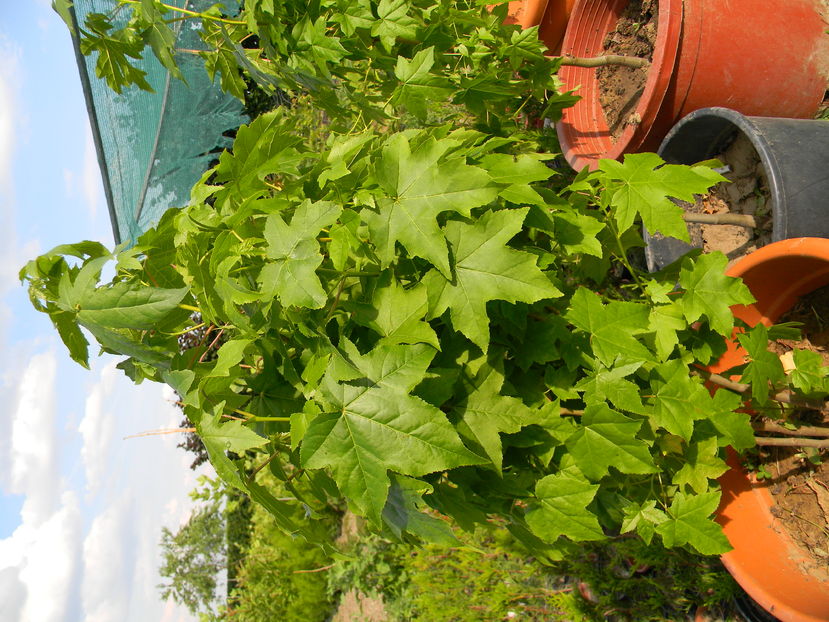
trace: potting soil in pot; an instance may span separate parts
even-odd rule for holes
[[[645,87],[648,71],[648,66],[635,68],[619,65],[608,65],[598,68],[596,74],[600,89],[599,98],[604,111],[607,124],[614,139],[621,135],[627,125],[640,122],[635,113],[636,107]],[[616,27],[607,36],[604,42],[603,54],[640,57],[651,61],[656,40],[658,16],[657,12],[658,0],[631,0],[617,22]]]
[[[763,449],[765,469],[771,474],[770,491],[776,503],[771,509],[773,515],[779,519],[795,542],[802,547],[812,561],[802,570],[822,580],[829,578],[829,450],[820,450],[821,463],[816,465],[809,460],[803,448],[767,447]],[[801,322],[802,340],[781,339],[769,342],[769,349],[783,357],[793,349],[808,349],[821,354],[824,365],[829,365],[829,285],[801,298],[791,310],[778,319],[778,323],[787,322]],[[795,412],[793,419],[804,425],[829,425],[829,412],[824,411],[806,410]]]
[[[709,214],[741,214],[754,216],[757,226],[753,229],[735,225],[689,223],[688,228],[692,245],[707,252],[720,251],[732,260],[771,242],[772,228],[770,197],[765,173],[759,157],[749,139],[741,131],[724,152],[715,157],[728,168],[722,173],[731,183],[722,182],[705,195],[699,195],[694,204],[679,202],[688,213]]]

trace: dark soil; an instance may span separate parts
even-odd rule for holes
[[[829,365],[829,285],[818,289],[800,298],[792,308],[777,320],[778,324],[786,322],[797,322],[802,324],[801,329],[802,340],[779,339],[770,343],[770,349],[781,355],[794,349],[807,349],[817,352],[822,356],[824,365]]]
[[[644,90],[649,67],[634,68],[618,65],[609,65],[598,68],[596,73],[600,90],[599,99],[604,110],[607,124],[615,141],[628,125],[638,124],[641,120],[634,111]],[[657,35],[657,12],[658,0],[631,0],[617,22],[616,27],[607,36],[604,42],[603,54],[610,54],[652,59]]]
[[[764,451],[764,464],[773,477],[770,491],[775,502],[771,511],[811,561],[804,564],[803,570],[821,579],[829,579],[829,452],[821,450],[822,463],[814,465],[800,448],[767,447]],[[829,285],[805,296],[788,312],[778,319],[778,323],[787,322],[801,322],[802,340],[780,339],[770,343],[770,350],[780,354],[786,368],[786,354],[794,349],[809,349],[822,355],[824,365],[829,365]],[[829,425],[829,413],[811,410],[796,413],[791,417],[794,421],[811,425]]]
[[[731,213],[753,215],[758,220],[758,227],[753,229],[732,225],[712,225],[688,224],[692,246],[703,248],[704,252],[721,251],[731,260],[735,259],[771,242],[772,234],[772,219],[769,190],[765,171],[755,150],[748,138],[742,133],[738,133],[731,145],[715,157],[729,169],[722,173],[731,183],[722,182],[705,195],[699,195],[695,204],[681,203],[685,210],[692,213],[717,214]]]

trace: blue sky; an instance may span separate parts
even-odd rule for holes
[[[178,426],[180,418],[171,393],[157,385],[133,386],[115,367],[114,358],[97,359],[89,372],[70,361],[47,317],[33,311],[17,278],[18,269],[28,260],[58,244],[93,239],[112,246],[112,233],[69,34],[46,0],[4,3],[0,24],[0,425],[5,432],[0,436],[0,621],[30,622],[190,620],[189,616],[171,603],[161,602],[157,594],[160,526],[178,527],[192,510],[187,494],[196,484],[197,474],[189,470],[190,456],[175,446],[179,439],[174,435],[129,439],[123,437],[151,430]]]

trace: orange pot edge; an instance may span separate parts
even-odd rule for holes
[[[804,571],[801,565],[806,556],[791,539],[771,512],[772,498],[766,486],[755,481],[743,470],[736,455],[730,451],[729,464],[732,468],[719,479],[723,493],[717,519],[735,550],[722,556],[723,563],[748,594],[768,611],[784,622],[826,622],[829,618],[829,580],[821,580]],[[772,323],[804,294],[829,283],[829,240],[817,238],[795,238],[768,245],[736,262],[727,271],[728,275],[742,277],[757,300],[753,305],[741,306],[733,308],[735,316],[751,324],[759,322]],[[743,353],[737,348],[731,348],[713,369],[723,370],[742,362]]]

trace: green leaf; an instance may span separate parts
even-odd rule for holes
[[[673,483],[681,487],[688,485],[697,493],[707,492],[709,488],[709,480],[716,479],[729,468],[726,464],[718,455],[719,449],[716,437],[712,437],[689,445],[684,457],[687,461],[685,465],[674,474]]]
[[[776,383],[784,381],[786,377],[779,356],[768,350],[768,332],[766,326],[761,323],[753,327],[748,332],[737,335],[740,345],[744,348],[751,358],[742,375],[742,381],[750,385],[753,398],[759,405],[763,405],[769,401],[769,393]]]
[[[319,187],[323,188],[328,180],[335,181],[347,175],[351,172],[349,167],[365,145],[377,138],[369,130],[359,134],[354,135],[336,136],[328,153],[325,161],[332,166],[323,170],[319,175],[317,181]]]
[[[823,367],[821,355],[817,352],[803,349],[795,349],[793,352],[793,360],[795,367],[790,373],[791,380],[794,387],[805,394],[824,389],[824,380],[829,373],[829,369]]]
[[[650,543],[658,525],[664,522],[668,517],[664,512],[655,508],[656,503],[655,499],[638,504],[632,503],[624,508],[624,517],[621,532],[627,533],[635,529],[637,533],[643,540],[646,544]]]
[[[71,32],[75,32],[74,22],[72,18],[71,11],[74,3],[70,0],[52,0],[51,6],[55,12],[59,15]]]
[[[715,252],[702,255],[695,261],[687,260],[683,262],[680,274],[680,284],[685,290],[679,301],[688,324],[694,323],[704,316],[708,318],[711,328],[726,337],[730,337],[734,322],[730,307],[736,304],[750,304],[755,301],[747,287],[738,279],[724,275],[728,259],[721,253]]]
[[[637,340],[634,336],[648,332],[649,307],[644,303],[614,301],[604,305],[598,295],[582,287],[572,297],[571,306],[566,315],[567,319],[589,335],[593,351],[599,360],[607,367],[611,367],[616,358],[620,356],[632,360],[653,360],[653,356],[644,345]]]
[[[303,529],[291,518],[295,513],[295,508],[289,504],[274,497],[266,487],[260,485],[254,481],[244,481],[244,490],[249,493],[252,499],[263,506],[275,519],[276,523],[280,528],[289,533],[295,533]]]
[[[321,230],[335,222],[342,210],[339,206],[327,201],[312,203],[308,199],[297,208],[289,226],[278,213],[267,216],[264,233],[267,244],[266,254],[271,261],[265,264],[259,276],[262,294],[266,297],[278,297],[283,305],[311,308],[321,308],[325,303],[327,296],[316,273],[316,269],[323,261],[317,238]]]
[[[584,400],[586,404],[601,404],[606,400],[618,409],[636,413],[644,414],[648,412],[642,403],[638,386],[625,378],[635,372],[642,365],[642,361],[632,364],[622,365],[611,370],[603,369],[598,370],[596,374],[583,379],[576,385],[576,389],[584,391]]]
[[[718,506],[720,498],[720,492],[710,492],[698,495],[686,495],[681,492],[677,492],[668,511],[670,518],[657,526],[656,530],[661,536],[666,547],[680,546],[688,544],[704,555],[718,555],[729,551],[731,547],[720,526],[710,518]]]
[[[81,321],[81,325],[92,333],[92,334],[104,348],[113,353],[134,358],[142,362],[163,370],[169,368],[172,355],[168,350],[150,346],[142,342],[96,323],[85,324]]]
[[[712,397],[706,388],[699,382],[691,378],[688,366],[681,360],[672,360],[657,367],[651,381],[651,386],[654,393],[654,406],[651,418],[652,424],[690,441],[694,430],[694,421],[710,418],[716,413]]]
[[[401,81],[395,92],[392,102],[406,107],[409,111],[420,119],[427,119],[427,104],[431,101],[440,101],[448,98],[451,93],[449,81],[430,72],[434,62],[434,47],[430,47],[418,52],[411,60],[398,55],[395,76]]]
[[[321,16],[313,22],[307,17],[294,28],[292,33],[297,42],[294,59],[302,58],[302,63],[308,63],[313,62],[324,76],[329,76],[329,64],[337,64],[347,55],[347,51],[342,45],[335,32],[330,29],[325,16]]]
[[[74,278],[71,283],[71,287],[67,287],[69,278],[68,273],[65,273],[65,280],[61,278],[61,301],[66,307],[75,310],[79,309],[87,297],[96,295],[95,291],[99,280],[102,268],[108,260],[112,257],[108,254],[104,256],[88,259]]]
[[[670,356],[674,349],[679,343],[677,332],[688,328],[681,305],[671,302],[667,304],[657,304],[651,308],[648,327],[650,331],[655,332],[655,342],[657,354],[660,360],[665,360]]]
[[[210,47],[211,51],[202,53],[205,68],[211,81],[214,81],[217,73],[220,77],[220,84],[223,91],[232,95],[238,99],[244,102],[246,86],[244,79],[240,73],[236,51],[227,34],[222,27],[214,27],[209,22],[202,36],[205,41]]]
[[[49,314],[51,319],[58,332],[61,339],[69,351],[71,359],[88,369],[89,369],[88,341],[81,331],[74,314],[62,311],[58,311]]]
[[[421,284],[406,290],[393,278],[389,285],[376,289],[371,303],[376,310],[376,316],[369,325],[383,337],[381,343],[390,345],[401,344],[427,343],[440,350],[438,339],[434,331],[424,319],[428,310],[427,289]]]
[[[546,418],[541,409],[529,407],[518,398],[501,395],[500,391],[504,382],[503,374],[492,368],[482,384],[458,407],[457,412],[469,429],[470,436],[482,447],[500,474],[502,466],[502,445],[500,435],[504,433],[515,433],[526,426],[542,422]]]
[[[455,274],[451,282],[436,270],[430,271],[424,279],[429,295],[431,317],[438,317],[449,309],[453,327],[464,334],[485,353],[489,347],[489,320],[486,309],[487,300],[499,300],[532,303],[542,299],[559,297],[561,294],[538,268],[533,255],[510,248],[507,243],[520,230],[527,208],[486,213],[480,220],[471,225],[456,221],[448,222],[445,229],[455,260]]]
[[[609,473],[610,465],[622,473],[650,473],[657,472],[647,444],[635,437],[643,422],[634,420],[612,410],[605,405],[591,405],[586,408],[581,419],[581,425],[567,441],[566,446],[582,473],[591,480],[597,481]]]
[[[378,524],[386,502],[389,485],[388,470],[414,477],[459,466],[481,463],[481,459],[464,447],[455,431],[441,411],[409,393],[422,378],[435,352],[429,345],[412,346],[379,346],[357,361],[358,368],[366,375],[363,381],[338,382],[328,373],[320,386],[326,411],[313,420],[305,434],[300,450],[302,464],[305,469],[329,468],[340,489],[356,510]]]
[[[290,415],[290,427],[291,449],[294,450],[299,446],[306,433],[309,426],[313,419],[321,413],[320,409],[314,402],[310,401],[305,403],[302,412],[294,413]]]
[[[538,537],[547,542],[553,542],[563,535],[577,541],[602,540],[604,535],[596,516],[586,508],[593,500],[599,488],[599,484],[592,484],[583,478],[567,471],[563,471],[554,475],[549,475],[538,481],[535,491],[537,502],[533,503],[526,517],[529,527]]]
[[[247,489],[234,464],[227,456],[228,450],[239,454],[243,453],[249,449],[260,447],[269,441],[265,438],[261,437],[238,421],[231,421],[220,424],[220,416],[224,403],[220,403],[215,410],[215,415],[205,411],[200,417],[192,416],[188,413],[195,426],[216,471],[225,481],[243,491]]]
[[[351,36],[359,29],[370,30],[375,24],[375,19],[372,13],[370,0],[354,0],[338,7],[342,12],[334,15],[334,20],[340,23],[341,28],[345,34]]]
[[[547,208],[547,203],[545,198],[540,195],[532,186],[524,184],[513,184],[500,190],[497,195],[516,205],[532,205]]]
[[[177,307],[188,293],[187,288],[171,289],[144,287],[136,283],[120,282],[108,287],[99,288],[88,293],[82,298],[77,316],[79,321],[86,325],[94,324],[109,328],[125,328],[141,330],[151,330]]]
[[[558,360],[564,356],[560,350],[571,340],[571,330],[566,321],[558,315],[550,314],[539,320],[529,319],[524,336],[518,342],[513,350],[518,364],[525,370],[535,363],[546,363]]]
[[[218,351],[218,357],[215,366],[206,377],[217,377],[228,376],[231,369],[237,366],[243,359],[245,349],[254,341],[250,339],[233,339],[222,344]]]
[[[380,0],[376,10],[378,18],[372,27],[371,34],[380,38],[382,44],[388,51],[392,48],[397,38],[412,40],[416,40],[418,21],[409,14],[410,4],[408,0]]]
[[[216,193],[216,202],[219,206],[229,202],[235,209],[252,198],[259,198],[271,190],[265,180],[268,175],[295,175],[299,173],[297,166],[309,154],[302,154],[294,148],[301,142],[292,132],[294,125],[287,113],[281,107],[276,110],[262,114],[248,125],[243,125],[238,129],[232,152],[225,151],[219,157],[219,163],[215,170],[213,183],[225,184]]]
[[[568,254],[577,254],[582,253],[602,258],[604,253],[601,243],[596,236],[604,229],[605,225],[592,215],[580,213],[574,210],[572,211],[561,211],[554,213],[552,217],[555,224],[555,234],[554,241],[562,246]]]
[[[487,171],[493,180],[499,183],[524,185],[538,181],[545,181],[551,177],[552,172],[542,160],[540,154],[521,154],[516,156],[508,154],[495,153],[484,156],[481,160],[481,167]]]
[[[703,194],[713,185],[726,179],[706,166],[696,166],[664,165],[664,161],[655,153],[625,154],[624,164],[613,160],[600,160],[599,167],[608,181],[619,182],[619,187],[612,193],[611,204],[614,209],[613,215],[622,233],[633,225],[636,215],[640,214],[646,228],[653,233],[659,232],[665,236],[690,241],[687,228],[682,217],[683,210],[669,198],[672,197],[693,203],[695,194]]]
[[[497,191],[486,172],[457,159],[441,161],[448,150],[457,144],[454,140],[428,138],[412,149],[405,134],[395,134],[384,146],[375,173],[385,194],[378,200],[379,212],[364,209],[363,217],[368,225],[379,257],[386,266],[396,257],[395,244],[399,241],[410,254],[419,256],[430,261],[444,275],[450,275],[448,252],[445,240],[436,220],[439,213],[453,211],[468,217],[472,208],[487,204],[496,197]]]
[[[132,65],[128,57],[140,58],[144,44],[131,29],[126,28],[109,35],[112,25],[108,16],[98,13],[91,13],[87,15],[85,26],[89,33],[80,39],[80,50],[83,55],[88,56],[94,52],[98,53],[95,72],[97,77],[105,80],[110,89],[120,94],[125,86],[137,85],[140,89],[153,92],[152,88],[145,78],[146,73]]]
[[[739,451],[755,446],[755,438],[749,414],[735,411],[743,407],[742,396],[720,388],[714,395],[712,402],[712,415],[708,421],[712,424],[717,433],[720,447],[730,446]]]
[[[383,511],[383,518],[385,523],[395,534],[399,539],[405,532],[417,536],[427,542],[448,546],[458,545],[459,541],[453,533],[447,522],[420,511],[428,507],[423,500],[423,495],[433,493],[433,487],[422,481],[398,475],[392,475],[388,499]]]
[[[173,55],[176,37],[173,31],[165,21],[163,13],[158,10],[158,5],[152,0],[142,0],[140,5],[134,5],[134,11],[141,21],[144,28],[144,37],[151,47],[157,59],[165,68],[169,70],[172,76],[182,80],[184,79]]]

